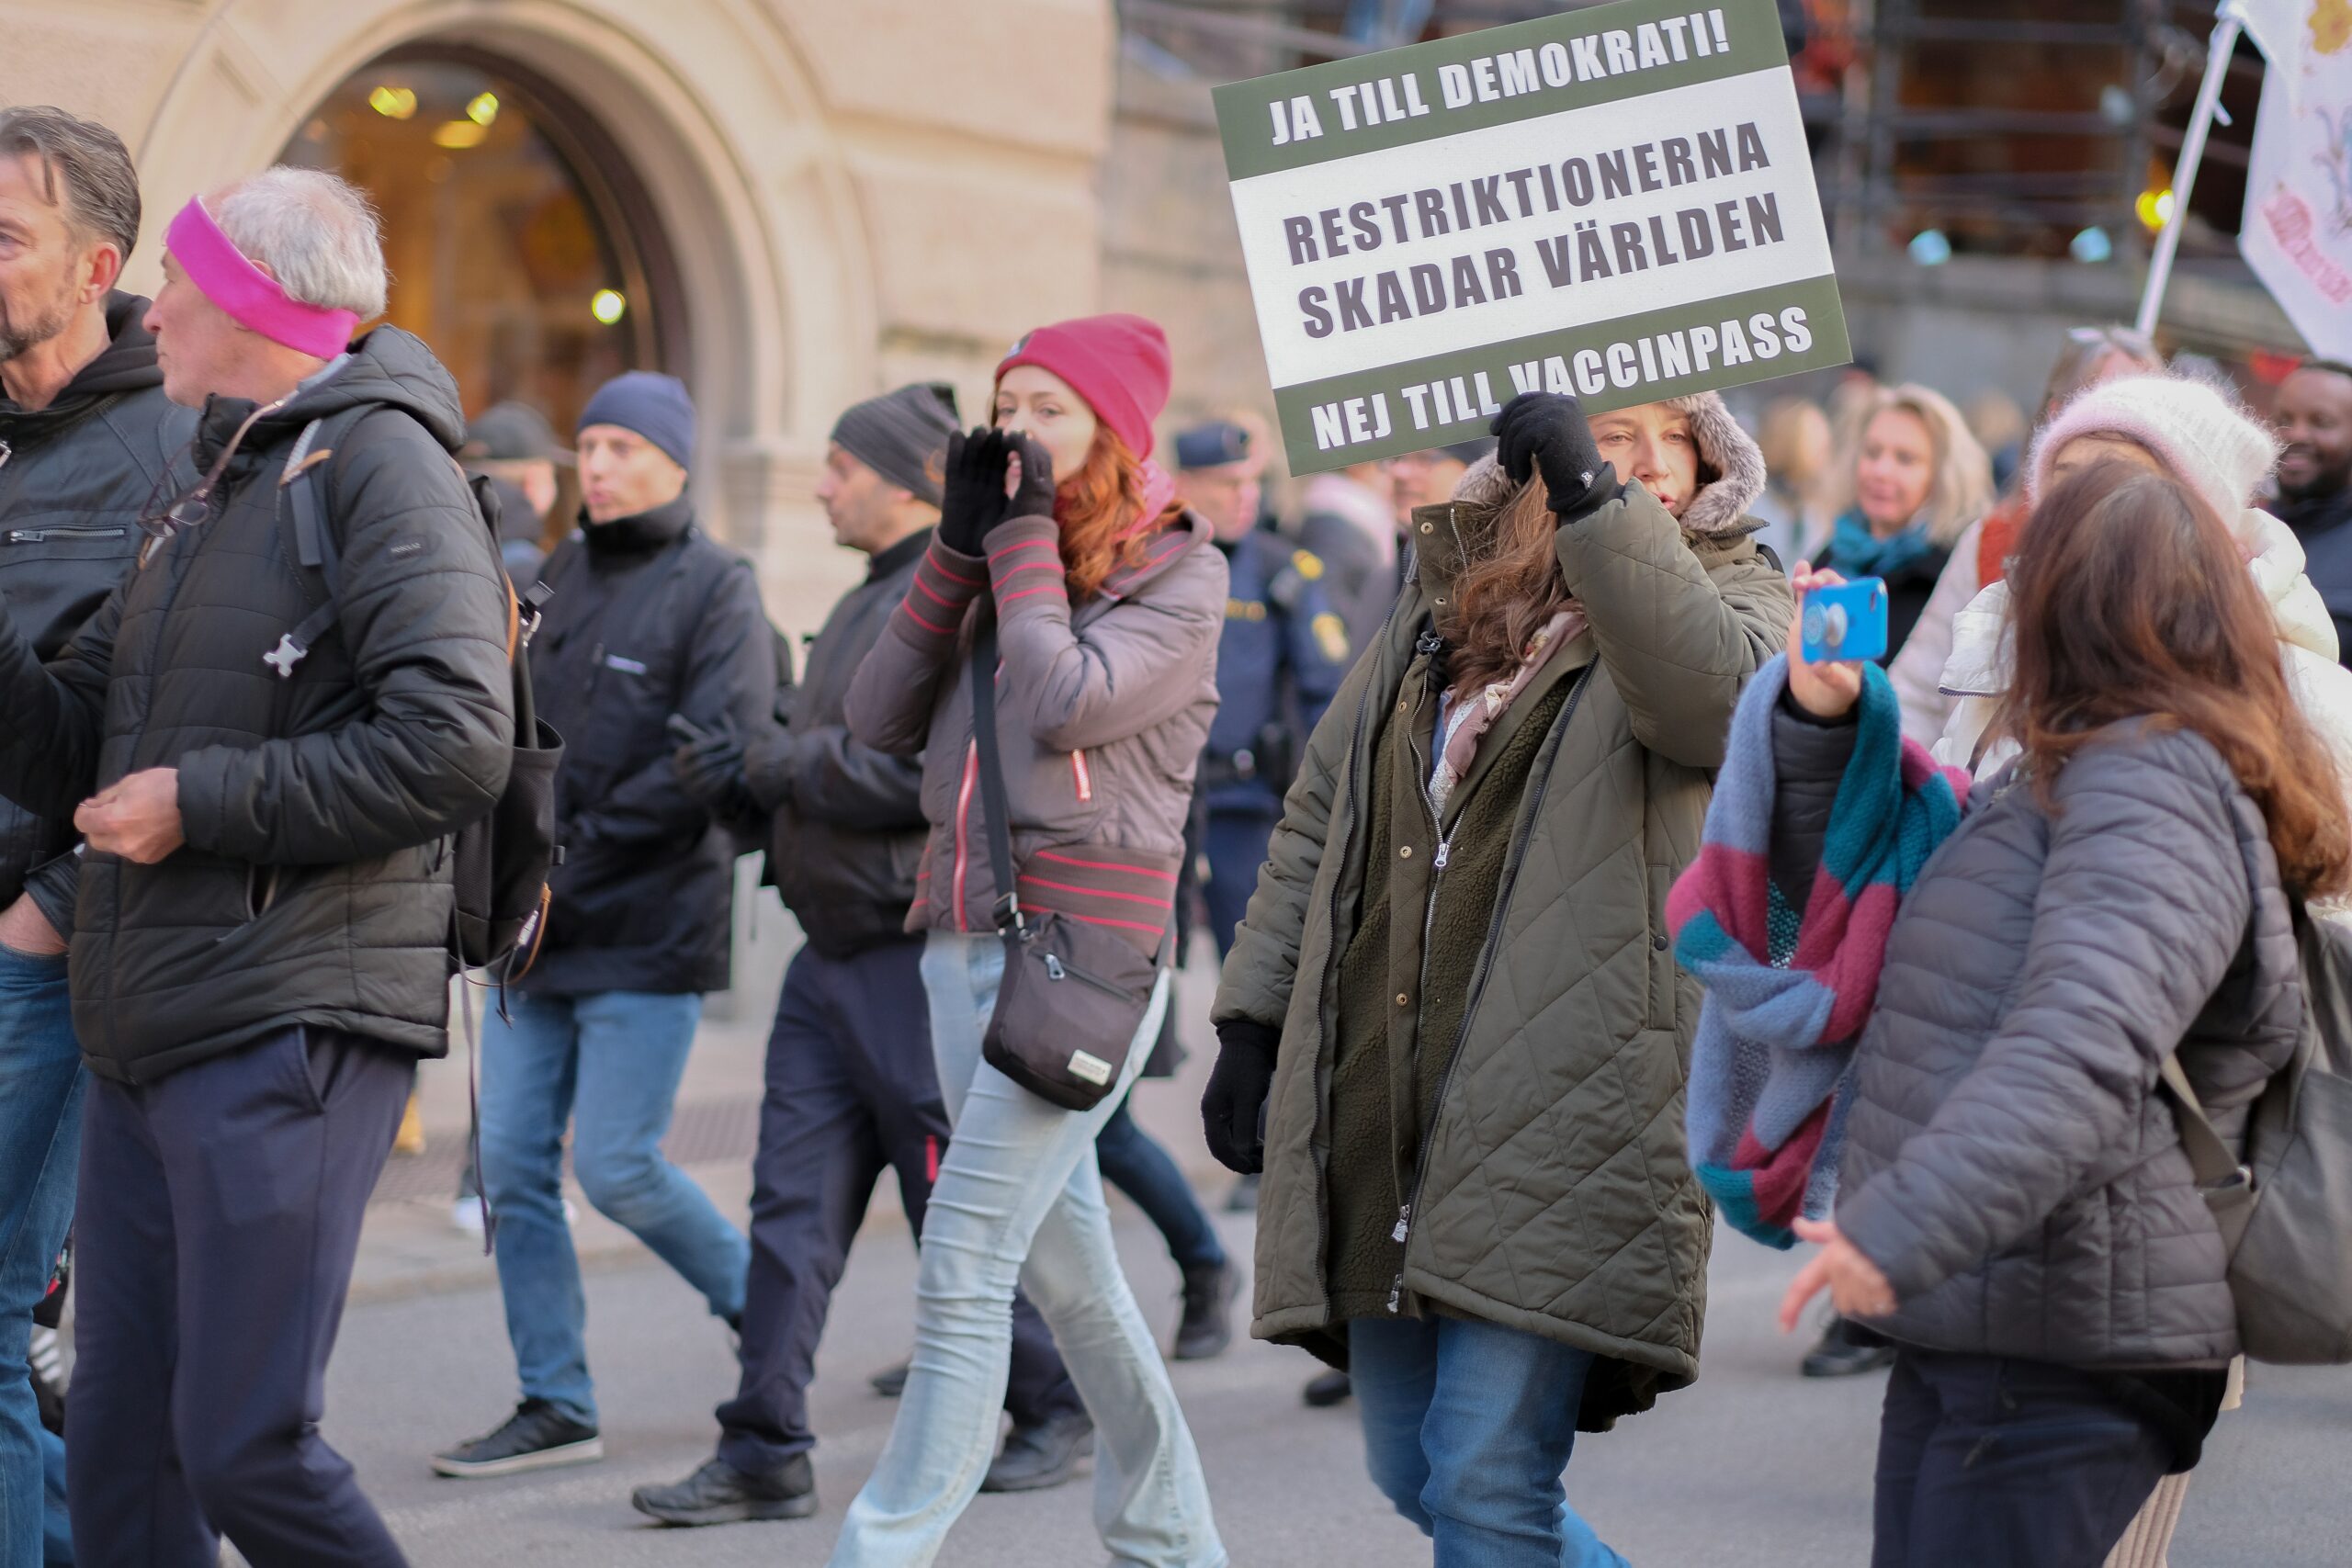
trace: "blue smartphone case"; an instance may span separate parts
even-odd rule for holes
[[[1810,590],[1803,596],[1802,652],[1807,663],[1873,661],[1886,656],[1889,636],[1887,589],[1882,578],[1864,578],[1838,586]]]

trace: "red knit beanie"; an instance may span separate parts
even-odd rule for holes
[[[1153,422],[1165,408],[1170,389],[1171,367],[1165,334],[1158,324],[1136,314],[1114,313],[1072,320],[1036,329],[1021,338],[995,370],[998,382],[1016,366],[1035,365],[1062,378],[1087,401],[1099,422],[1117,434],[1139,460],[1149,456],[1154,446]]]

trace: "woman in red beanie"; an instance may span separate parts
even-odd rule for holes
[[[1026,335],[999,367],[994,428],[952,439],[940,525],[908,596],[857,674],[847,701],[852,733],[878,750],[924,758],[923,803],[932,828],[909,928],[929,932],[922,965],[940,1079],[955,1128],[923,1228],[915,1356],[888,1448],[846,1517],[833,1568],[929,1564],[989,1465],[1010,1355],[1010,1303],[1019,1281],[1048,1321],[1099,1433],[1096,1517],[1114,1558],[1156,1568],[1216,1568],[1225,1563],[1194,1444],[1113,1247],[1093,1142],[1148,1055],[1169,993],[1164,967],[1142,1021],[1112,1083],[1091,1111],[1065,1111],[983,1063],[980,1050],[1005,965],[995,918],[1000,897],[975,736],[975,681],[990,679],[1019,908],[1112,931],[1155,955],[1170,918],[1193,769],[1216,705],[1215,657],[1227,596],[1227,570],[1204,520],[1172,503],[1173,482],[1148,458],[1170,383],[1167,344],[1157,325],[1116,314],[1058,323]],[[995,667],[977,668],[974,637],[993,623]]]

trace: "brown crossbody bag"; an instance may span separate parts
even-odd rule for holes
[[[1013,860],[994,693],[998,651],[995,622],[989,617],[976,638],[970,665],[978,780],[998,897],[991,916],[1007,950],[1004,971],[983,1043],[983,1059],[1021,1087],[1066,1110],[1087,1111],[1100,1104],[1121,1081],[1168,952],[1170,925],[1163,923],[1156,947],[1149,953],[1111,926],[1089,922],[1057,910],[1024,910]],[[1086,859],[1097,868],[1173,881],[1172,869],[1163,872],[1157,860],[1129,852],[1089,845]],[[1128,863],[1103,864],[1104,855]]]

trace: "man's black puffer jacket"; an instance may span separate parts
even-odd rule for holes
[[[66,817],[95,790],[146,768],[176,767],[186,845],[153,866],[95,852],[85,855],[71,957],[75,1027],[91,1070],[116,1080],[142,1083],[298,1022],[344,1029],[427,1056],[446,1051],[450,835],[486,812],[503,788],[513,743],[506,597],[493,546],[452,457],[464,425],[455,382],[415,337],[386,326],[360,340],[347,358],[254,425],[231,466],[209,521],[155,549],[45,670],[14,620],[0,623],[0,793],[42,816]],[[318,590],[288,558],[280,476],[298,434],[311,420],[366,408],[328,460],[326,525],[339,546],[338,622],[287,679],[262,660],[311,609]],[[216,397],[202,411],[193,461],[207,471],[253,405]]]
[[[746,736],[773,713],[778,674],[776,649],[750,564],[695,529],[691,492],[639,516],[586,525],[557,548],[542,575],[553,594],[532,646],[534,693],[540,714],[567,742],[556,803],[565,859],[550,878],[553,895],[542,952],[520,987],[530,995],[573,996],[615,991],[677,994],[724,989],[729,982],[733,836],[684,792],[672,765],[678,740],[666,728],[674,714],[707,730],[728,725]]]
[[[194,434],[196,415],[164,398],[153,339],[142,324],[147,299],[117,292],[105,308],[110,342],[43,410],[28,411],[0,396],[0,590],[10,615],[40,658],[52,658],[91,616],[129,570],[141,541],[137,516],[150,499],[170,500],[166,471]],[[31,867],[66,851],[76,839],[69,816],[43,818],[0,799],[0,908],[17,898]],[[35,895],[60,932],[70,928],[74,882],[69,877],[52,898]]]
[[[766,873],[799,921],[810,946],[829,956],[845,956],[883,941],[908,941],[904,929],[927,836],[918,760],[877,751],[850,736],[843,713],[850,682],[909,589],[933,533],[928,527],[874,556],[866,580],[839,601],[808,652],[805,679],[792,697],[789,724],[747,747],[746,773],[757,804],[772,814]]]

